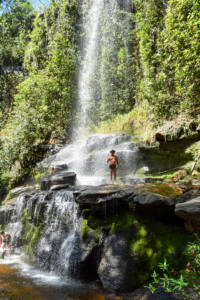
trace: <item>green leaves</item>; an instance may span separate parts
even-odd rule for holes
[[[185,254],[187,258],[188,262],[186,266],[186,270],[176,270],[172,269],[170,265],[166,259],[158,264],[157,270],[153,272],[152,277],[152,281],[147,287],[153,292],[159,287],[163,288],[168,292],[177,293],[178,296],[184,299],[196,299],[199,297],[200,293],[198,281],[200,272],[200,240],[197,235],[192,242],[188,242],[186,249]]]
[[[34,29],[31,35],[31,41],[26,50],[25,62],[30,71],[29,75],[18,87],[18,91],[15,96],[13,108],[9,115],[5,128],[1,131],[2,147],[2,155],[0,164],[4,169],[11,170],[13,165],[17,163],[21,166],[17,175],[19,177],[30,172],[36,162],[42,158],[44,154],[41,145],[47,143],[51,135],[52,131],[56,131],[59,135],[64,135],[67,129],[68,133],[69,131],[72,118],[72,113],[75,84],[75,77],[77,49],[75,35],[75,24],[77,21],[77,4],[76,0],[70,1],[66,0],[61,6],[56,5],[50,6],[48,10],[43,17],[37,17],[34,24]],[[59,19],[57,12],[59,9]]]

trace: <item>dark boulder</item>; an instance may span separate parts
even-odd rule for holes
[[[61,173],[60,173],[48,176],[43,178],[41,182],[41,187],[40,185],[41,190],[46,191],[50,189],[52,187],[50,186],[67,185],[74,185],[76,178],[76,174],[73,172],[63,172]]]
[[[74,172],[63,172],[63,173],[51,176],[50,178],[51,186],[53,185],[64,184],[69,184],[73,185],[75,183],[76,175]]]
[[[149,193],[141,193],[139,192],[134,198],[134,202],[136,205],[139,211],[149,215],[152,215],[162,220],[166,220],[169,218],[171,219],[175,217],[174,211],[175,205],[175,199],[173,198],[169,198],[163,197],[160,195],[153,194]]]
[[[175,187],[168,184],[158,183],[151,184],[141,184],[129,186],[125,185],[107,185],[95,186],[77,187],[77,189],[74,193],[76,202],[80,205],[81,209],[90,209],[92,214],[96,214],[100,213],[109,215],[114,209],[115,213],[123,208],[126,208],[130,205],[135,206],[138,211],[158,218],[162,220],[166,220],[176,218],[174,211],[176,198],[182,193],[181,189],[175,185]]]
[[[98,274],[102,284],[105,289],[114,292],[118,292],[129,291],[135,285],[134,280],[134,274],[138,271],[134,262],[133,257],[130,256],[128,244],[124,237],[116,234],[112,234],[105,238],[100,263],[98,269]]]
[[[43,191],[48,191],[49,190],[51,186],[51,182],[48,177],[44,178],[43,178],[40,185],[40,189]]]
[[[166,292],[163,288],[160,288],[156,290],[153,294],[148,300],[176,300],[177,298],[171,293]]]
[[[1,207],[0,208],[0,222],[1,226],[3,226],[7,225],[10,221],[11,217],[14,213],[15,211],[15,207],[12,205],[5,205]]]
[[[123,296],[123,300],[173,300],[177,299],[175,296],[170,293],[166,292],[164,289],[160,288],[156,290],[152,295],[151,291],[147,288],[140,288],[136,290],[133,293],[126,295]],[[110,299],[108,298],[108,300],[112,300]]]
[[[192,232],[196,232],[200,233],[200,197],[198,197],[191,200],[187,201],[183,203],[178,203],[175,208],[175,213],[178,217],[183,219],[185,222],[185,226],[188,231]]]
[[[113,214],[113,210],[116,214],[116,212],[123,207],[128,207],[129,200],[133,200],[134,194],[134,187],[122,185],[104,185],[100,186],[77,187],[77,189],[74,193],[76,202],[78,203],[81,209],[90,209],[92,214],[97,215],[101,214],[105,215]]]

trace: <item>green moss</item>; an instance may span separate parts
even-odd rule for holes
[[[166,142],[168,143],[161,142],[159,148],[140,148],[141,155],[141,159],[145,165],[149,168],[149,174],[157,175],[158,177],[167,178],[174,176],[178,169],[184,169],[189,170],[191,167],[195,158],[198,154],[200,150],[200,145],[199,138],[189,139],[184,139],[172,142]],[[164,171],[168,170],[168,172],[162,174],[162,172],[166,172]]]
[[[43,229],[43,224],[41,223],[36,226],[35,224],[31,222],[31,216],[28,215],[27,210],[26,208],[23,213],[23,217],[22,222],[23,226],[22,243],[23,241],[24,252],[28,255],[32,257],[34,257],[34,249],[42,233]]]
[[[171,184],[171,185],[164,183],[147,183],[141,188],[141,192],[144,192],[156,194],[163,197],[169,197],[173,198],[178,196],[182,194],[182,189],[175,184]]]
[[[36,181],[40,180],[42,178],[47,175],[51,173],[51,168],[43,168],[39,169],[36,170],[35,168],[32,172],[32,173]]]
[[[143,167],[137,170],[137,174],[140,178],[141,177],[145,176],[148,172],[147,173],[147,168]]]
[[[7,201],[11,199],[11,195],[9,191],[5,198],[1,204],[1,205],[5,205]]]
[[[158,262],[164,258],[170,263],[171,267],[176,269],[180,269],[184,267],[187,261],[187,257],[185,255],[185,250],[189,241],[191,241],[191,235],[185,232],[185,231],[181,226],[177,225],[168,225],[151,219],[147,220],[140,220],[138,234],[136,240],[132,239],[130,246],[132,251],[137,254],[138,260],[143,260],[145,268],[148,272],[154,269]],[[140,230],[141,226],[145,228],[146,235],[144,237],[143,231]]]
[[[166,258],[172,268],[179,270],[184,269],[187,262],[187,257],[185,254],[185,250],[189,241],[193,238],[190,234],[185,231],[182,225],[165,224],[149,217],[144,217],[136,214],[135,211],[125,211],[116,216],[105,219],[103,218],[97,218],[90,216],[85,222],[85,230],[88,234],[88,226],[92,229],[98,231],[104,230],[108,234],[119,234],[125,237],[129,245],[130,257],[134,258],[134,260],[139,269],[143,270],[137,274],[138,281],[134,278],[133,280],[136,287],[140,286],[148,279],[159,262]]]
[[[90,222],[86,219],[84,219],[82,223],[82,231],[81,236],[83,240],[92,239],[96,245],[100,245],[101,241],[101,228],[97,226],[90,227],[91,223],[90,225],[91,219]]]
[[[83,240],[86,240],[87,239],[89,234],[90,228],[88,225],[88,222],[85,218],[82,223],[82,231],[81,236]]]

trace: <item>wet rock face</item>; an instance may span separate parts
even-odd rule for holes
[[[137,271],[136,265],[133,260],[130,256],[130,252],[128,247],[128,243],[125,238],[119,235],[114,234],[107,237],[104,241],[103,249],[102,251],[102,255],[98,269],[98,274],[101,281],[105,289],[110,291],[119,292],[128,291],[130,288],[130,281],[133,280],[134,282],[134,275]],[[132,282],[132,286],[135,284]]]
[[[10,221],[11,217],[15,211],[15,207],[11,205],[6,205],[6,207],[0,207],[0,222],[1,226],[6,226]]]
[[[30,194],[35,191],[35,188],[31,186],[21,186],[16,188],[15,188],[11,190],[10,191],[10,198],[15,198],[19,196],[19,195],[23,193]]]
[[[124,185],[104,185],[96,187],[92,186],[87,187],[76,187],[76,191],[74,193],[76,202],[79,204],[81,209],[91,209],[90,214],[101,214],[103,215],[111,213],[119,211],[123,208],[127,208],[131,205],[135,205],[140,212],[146,213],[162,220],[166,220],[176,218],[174,213],[175,203],[176,196],[180,196],[181,193],[177,186],[177,191],[170,187],[165,183],[160,190],[160,184],[148,185],[143,184],[141,185],[128,186]],[[172,197],[167,197],[165,192],[163,195],[163,191],[166,187],[172,193],[168,195]]]
[[[140,254],[145,246],[150,253],[158,252],[155,241],[147,238],[156,232],[156,226],[161,223],[158,219],[163,222],[184,217],[190,213],[193,219],[199,207],[199,198],[193,203],[195,211],[191,213],[191,207],[192,201],[185,201],[184,196],[178,186],[155,184],[143,184],[131,186],[123,185],[111,185],[70,187],[67,183],[61,184],[64,177],[62,172],[62,177],[55,175],[49,177],[47,183],[53,184],[48,191],[37,190],[34,194],[21,193],[14,205],[7,204],[0,209],[0,223],[6,225],[10,222],[9,226],[15,236],[15,227],[17,228],[16,245],[21,245],[23,232],[30,231],[26,238],[26,244],[34,236],[38,235],[37,246],[32,239],[31,246],[40,267],[46,270],[53,270],[64,276],[69,276],[82,279],[99,279],[105,289],[115,292],[124,292],[133,290],[146,280],[152,270],[144,269],[144,261]],[[82,217],[86,223],[86,239],[83,238],[81,221]],[[139,248],[144,239],[146,243],[143,248],[135,251],[135,242]],[[188,213],[183,213],[183,203],[184,209]],[[177,217],[174,212],[175,204]],[[149,226],[155,222],[154,227]],[[144,278],[138,276],[142,273]],[[74,179],[75,174],[71,174]],[[143,230],[139,231],[143,225]],[[42,228],[41,233],[38,228]],[[26,222],[26,228],[23,227]]]
[[[58,189],[59,189],[58,185],[59,186],[60,184],[60,188],[65,188],[68,187],[65,185],[74,185],[76,178],[76,174],[73,172],[63,172],[58,174],[52,175],[50,175],[44,178],[43,179],[41,182],[41,187],[40,185],[41,190],[45,191],[49,190],[52,186],[54,186],[53,190]],[[57,186],[57,188],[54,187]]]

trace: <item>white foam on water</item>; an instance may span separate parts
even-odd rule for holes
[[[22,255],[12,255],[10,256],[5,256],[5,258],[0,260],[0,265],[10,265],[12,269],[19,271],[19,276],[20,274],[23,278],[24,277],[32,279],[35,284],[40,285],[47,285],[59,287],[66,286],[71,286],[69,287],[77,286],[81,286],[82,284],[78,281],[72,280],[71,278],[67,278],[63,279],[57,275],[53,272],[47,272],[41,271],[36,268],[30,263],[25,262],[24,260],[24,256]]]

